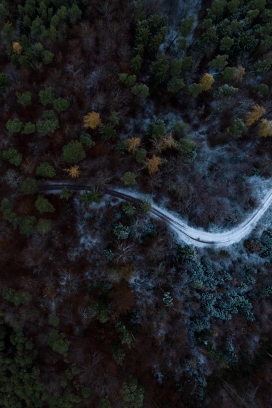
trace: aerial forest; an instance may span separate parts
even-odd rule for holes
[[[272,0],[0,0],[0,408],[267,408],[272,406],[272,208],[268,207],[256,225],[237,242],[226,246],[203,242],[201,233],[219,234],[240,227],[263,203],[263,198],[272,186]],[[193,243],[177,232],[176,218],[200,233]]]

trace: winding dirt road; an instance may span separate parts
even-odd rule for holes
[[[267,194],[262,201],[260,206],[243,222],[238,226],[228,231],[220,233],[214,233],[191,227],[174,215],[168,211],[160,208],[153,203],[151,213],[155,216],[163,220],[177,233],[179,238],[188,245],[193,245],[199,247],[211,246],[219,248],[220,247],[226,247],[238,242],[250,234],[256,224],[271,205],[272,201],[272,190],[267,193]],[[39,186],[39,191],[42,192],[59,191],[63,188],[66,187],[73,191],[79,191],[90,190],[92,186],[61,183],[59,184],[44,184]],[[137,195],[127,191],[106,189],[104,193],[115,197],[120,198],[138,205],[140,200]]]

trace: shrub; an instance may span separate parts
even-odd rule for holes
[[[80,161],[84,159],[86,155],[83,148],[81,143],[77,140],[73,140],[62,148],[64,162],[71,164],[76,164]]]
[[[49,201],[49,200],[42,195],[40,195],[35,202],[35,206],[38,210],[40,213],[49,212],[54,212],[55,210],[53,206]]]
[[[132,185],[136,183],[136,177],[137,177],[135,173],[131,172],[127,172],[121,177],[121,181],[126,185]]]
[[[21,94],[18,92],[16,92],[17,100],[17,102],[23,106],[24,107],[31,105],[32,100],[31,95],[32,94],[28,91]]]
[[[36,179],[32,178],[25,178],[22,183],[20,189],[20,191],[26,194],[34,194],[38,191],[38,187],[39,183]]]
[[[6,122],[6,127],[9,132],[12,133],[17,133],[21,131],[23,124],[18,118],[14,118],[13,120],[8,120],[7,124]]]
[[[17,151],[17,150],[13,148],[8,148],[10,149],[3,150],[1,154],[2,159],[5,160],[9,161],[10,163],[16,165],[14,166],[18,166],[21,164],[22,160],[22,154]]]
[[[36,175],[52,178],[53,177],[56,175],[56,172],[52,165],[51,165],[47,162],[45,162],[38,166],[37,170],[36,171]]]

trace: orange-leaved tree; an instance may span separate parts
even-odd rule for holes
[[[145,167],[147,167],[149,174],[153,174],[159,171],[159,167],[158,166],[162,164],[162,162],[161,158],[158,157],[154,155],[153,154],[152,158],[147,158],[145,163]]]
[[[136,153],[137,149],[140,144],[140,138],[131,137],[133,138],[127,138],[128,152],[134,153],[132,154]]]
[[[252,111],[247,114],[245,125],[247,126],[251,126],[254,123],[265,113],[265,109],[257,104],[253,106]]]
[[[87,114],[87,115],[83,117],[84,125],[85,129],[86,128],[90,127],[91,129],[95,129],[98,127],[102,126],[102,122],[99,113],[92,111],[92,112]]]
[[[79,166],[77,165],[74,166],[69,169],[62,169],[65,171],[70,174],[68,175],[71,176],[73,178],[78,178],[81,173],[83,173],[79,170]]]
[[[164,150],[168,148],[175,148],[175,149],[179,146],[173,137],[172,132],[169,132],[169,134],[163,137],[160,141],[161,149]]]
[[[239,82],[242,82],[243,78],[245,74],[245,68],[242,66],[237,66],[239,67],[235,68],[234,75],[233,74],[233,79]]]
[[[211,88],[214,81],[214,80],[213,76],[207,73],[206,72],[200,81],[201,86],[202,84],[202,88],[203,92],[205,90],[209,90]]]
[[[272,136],[272,121],[265,119],[261,119],[259,126],[259,132],[258,132],[260,136],[266,137],[268,136]]]

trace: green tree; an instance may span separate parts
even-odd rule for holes
[[[182,68],[181,66],[182,71],[188,71],[191,67],[193,60],[191,56],[187,56],[189,57],[185,57],[182,61]]]
[[[139,386],[137,379],[136,379],[131,376],[130,375],[129,382],[124,382],[121,388],[120,392],[122,396],[123,400],[123,404],[124,408],[142,408],[143,405],[144,391],[143,387]]]
[[[99,132],[102,136],[102,139],[106,141],[108,140],[115,139],[116,135],[116,130],[115,130],[113,125],[111,124],[107,124],[100,127]]]
[[[172,93],[175,94],[176,94],[182,89],[185,87],[184,80],[182,79],[174,78],[168,82],[167,86],[167,90]]]
[[[151,202],[145,199],[140,201],[139,207],[141,211],[141,212],[146,213],[150,212],[152,210],[152,206]]]
[[[50,64],[53,61],[54,55],[55,54],[47,50],[44,50],[42,54],[43,63],[46,65]]]
[[[82,132],[80,136],[80,142],[90,148],[90,147],[95,146],[95,142],[93,141],[91,137],[88,133]]]
[[[217,55],[213,60],[209,62],[209,65],[211,69],[221,69],[223,70],[228,63],[227,61],[228,55]]]
[[[64,333],[60,333],[58,330],[54,329],[53,328],[50,332],[49,337],[47,343],[51,348],[52,346],[53,351],[57,352],[61,354],[66,357],[67,355],[70,343],[66,338],[65,334]]]
[[[30,32],[32,37],[36,39],[38,39],[42,33],[45,29],[45,27],[41,18],[37,16],[33,21],[31,25],[31,30]]]
[[[145,149],[141,148],[140,147],[137,151],[135,156],[137,164],[138,163],[143,163],[146,157],[147,153],[147,151]]]
[[[221,74],[221,79],[222,81],[227,83],[229,82],[233,79],[235,71],[235,68],[233,67],[226,67],[222,73]]]
[[[61,199],[65,199],[67,201],[71,198],[73,194],[71,190],[66,187],[65,187],[61,190],[60,197]]]
[[[38,232],[41,233],[48,233],[51,229],[51,220],[41,218],[38,222],[36,227]]]
[[[22,131],[23,134],[30,134],[35,132],[36,128],[35,124],[31,123],[32,122],[27,122],[24,126],[24,127]]]
[[[53,90],[52,87],[48,87],[44,89],[39,91],[39,98],[42,105],[46,106],[52,104],[53,104],[54,98]]]
[[[52,178],[53,177],[56,175],[56,172],[52,165],[51,165],[47,162],[46,162],[39,165],[36,171],[36,175]]]
[[[142,66],[142,57],[138,54],[130,60],[130,67],[133,74],[136,75],[139,73]]]
[[[237,118],[232,123],[227,129],[227,131],[229,134],[235,138],[237,138],[241,137],[242,133],[246,132],[247,130],[247,128],[245,124],[241,119]]]
[[[226,0],[213,0],[212,4],[211,5],[210,9],[208,9],[208,16],[214,18],[215,18],[222,13],[223,13],[224,9],[226,5]]]
[[[108,398],[107,396],[106,398],[102,398],[100,401],[100,408],[110,408],[112,407]]]
[[[8,120],[7,124],[6,122],[6,127],[9,132],[12,133],[17,133],[21,131],[23,124],[18,118],[14,118],[13,120]]]
[[[186,18],[182,19],[179,30],[181,34],[183,37],[187,37],[190,33],[194,22],[194,17],[190,17],[192,18]]]
[[[254,91],[255,93],[259,93],[263,95],[263,96],[268,94],[269,90],[269,89],[268,85],[267,85],[263,83],[259,84],[254,87]]]
[[[49,201],[49,200],[42,195],[39,195],[35,202],[35,206],[38,210],[40,213],[49,212],[54,212],[55,210],[55,208],[53,206]]]
[[[121,181],[126,185],[132,185],[136,183],[136,177],[137,177],[135,173],[131,172],[127,172],[121,177]]]
[[[127,226],[125,226],[121,223],[117,223],[119,224],[114,225],[113,229],[113,233],[117,236],[118,239],[127,239],[129,235],[130,231],[130,228]]]
[[[234,39],[229,37],[230,36],[227,36],[223,38],[220,43],[220,47],[219,47],[221,51],[229,51],[232,46],[234,42]]]
[[[36,220],[35,216],[30,216],[29,215],[25,216],[19,217],[19,225],[20,233],[23,234],[31,234],[35,232]]]
[[[36,179],[32,178],[25,178],[21,184],[20,191],[26,194],[35,194],[37,191],[38,193],[38,187],[39,183]]]
[[[119,114],[120,113],[116,111],[112,111],[110,114],[109,119],[108,119],[110,124],[114,126],[118,125],[120,121]]]
[[[136,82],[136,75],[129,75],[125,73],[122,73],[118,75],[121,82],[126,86],[131,88]]]
[[[153,62],[151,66],[151,75],[153,78],[156,84],[160,84],[161,83],[165,80],[167,79],[169,69],[168,60],[167,56],[163,53],[157,57],[156,61]]]
[[[58,326],[59,322],[59,318],[55,315],[54,314],[50,314],[48,317],[48,320],[49,324],[55,327]]]
[[[200,84],[194,83],[189,86],[189,91],[193,98],[196,98],[202,91],[202,85]]]
[[[13,148],[8,148],[10,149],[3,150],[1,154],[2,159],[5,160],[9,161],[10,163],[15,165],[18,166],[21,164],[22,160],[22,154],[17,151],[17,150]]]
[[[62,98],[58,98],[53,101],[53,106],[54,108],[58,113],[66,111],[69,108],[70,104],[66,99]]]
[[[124,202],[122,205],[122,210],[125,214],[131,216],[129,215],[134,215],[136,209],[135,208],[132,203],[128,202]]]
[[[17,91],[16,93],[17,99],[17,103],[22,105],[24,107],[31,105],[32,101],[31,93],[29,91],[22,93],[22,94]]]
[[[138,96],[143,100],[147,98],[149,94],[149,87],[144,84],[135,84],[131,89],[131,90],[133,94]]]
[[[214,97],[220,98],[230,96],[238,92],[239,90],[239,89],[234,87],[227,84],[224,84],[224,85],[218,88],[214,93]]]
[[[80,142],[76,140],[72,140],[71,142],[64,146],[63,145],[62,151],[64,163],[65,162],[69,164],[76,164],[80,161],[84,159],[86,155],[83,148],[81,143]]]
[[[42,120],[37,121],[37,131],[43,136],[52,136],[56,129],[59,128],[59,121],[54,111],[52,110],[48,110],[43,112],[43,115],[44,119]]]
[[[122,155],[124,155],[128,150],[128,145],[126,140],[121,140],[117,142],[115,149]]]
[[[149,134],[152,139],[158,139],[166,134],[166,129],[164,121],[160,119],[157,119],[156,121],[150,124],[149,129]]]

